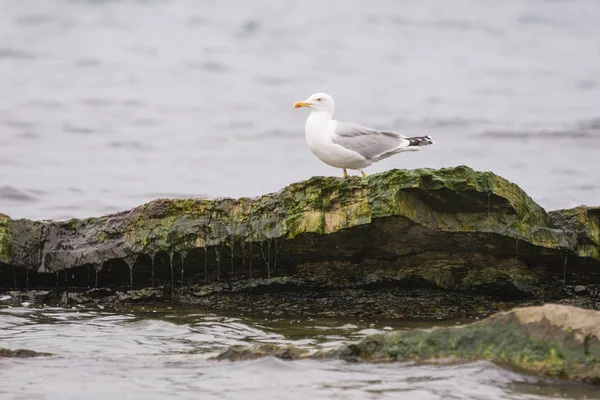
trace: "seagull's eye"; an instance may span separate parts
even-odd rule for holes
[[[321,102],[322,100],[322,98],[317,98],[317,100],[316,98],[317,102]]]

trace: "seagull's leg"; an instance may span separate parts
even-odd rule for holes
[[[361,173],[363,177],[367,177],[367,174],[362,170],[360,170]]]
[[[348,178],[348,174],[346,168],[343,168],[343,176],[344,178]]]

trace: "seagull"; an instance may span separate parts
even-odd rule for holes
[[[376,162],[401,152],[420,150],[422,146],[435,144],[430,136],[408,137],[394,132],[382,131],[349,123],[340,122],[332,119],[335,107],[334,99],[326,93],[317,93],[311,95],[308,99],[294,103],[294,108],[308,107],[312,111],[306,120],[305,134],[308,147],[319,159],[330,166],[343,169],[343,177],[348,178],[347,168],[360,171],[363,177],[367,176],[363,169]]]

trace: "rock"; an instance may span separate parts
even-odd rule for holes
[[[292,346],[280,346],[273,344],[262,344],[254,347],[238,345],[232,346],[224,352],[211,359],[222,361],[224,360],[235,361],[249,360],[261,358],[269,356],[287,360],[292,360],[304,358],[308,358],[311,353],[309,350],[299,348]]]
[[[478,172],[464,166],[441,169],[393,170],[363,179],[315,178],[290,185],[279,192],[251,199],[160,199],[128,211],[97,218],[54,222],[15,220],[0,214],[0,289],[86,289],[107,287],[121,291],[163,286],[166,294],[142,292],[132,296],[121,296],[121,301],[172,301],[239,310],[261,309],[270,312],[311,312],[302,306],[322,311],[333,310],[339,315],[360,315],[369,308],[374,315],[393,314],[431,318],[471,315],[552,300],[597,303],[595,299],[577,296],[565,289],[565,284],[597,286],[600,263],[600,208],[583,207],[547,213],[517,186],[489,172]],[[429,305],[417,309],[413,300]]]
[[[576,285],[574,288],[575,293],[580,294],[582,294],[587,291],[587,288],[585,286],[581,285]]]
[[[215,358],[220,360],[227,359],[235,360],[256,358],[268,355],[278,357],[283,353],[287,359],[308,358],[338,358],[355,362],[386,362],[411,360],[421,362],[457,362],[479,360],[487,360],[522,371],[548,377],[600,384],[600,312],[561,305],[549,304],[543,306],[519,308],[493,315],[487,319],[464,326],[393,332],[371,335],[357,343],[342,346],[333,350],[328,350],[309,355],[294,348],[272,346],[267,349],[257,348],[231,349]]]
[[[2,348],[0,348],[0,358],[28,358],[42,356],[50,356],[50,353],[42,353],[24,349],[11,350]]]

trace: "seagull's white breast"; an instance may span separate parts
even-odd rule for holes
[[[329,165],[338,168],[361,169],[372,163],[356,152],[332,142],[332,137],[335,133],[335,126],[338,121],[332,120],[330,116],[324,113],[312,112],[306,121],[305,132],[307,144],[312,153],[316,155],[320,160]]]

